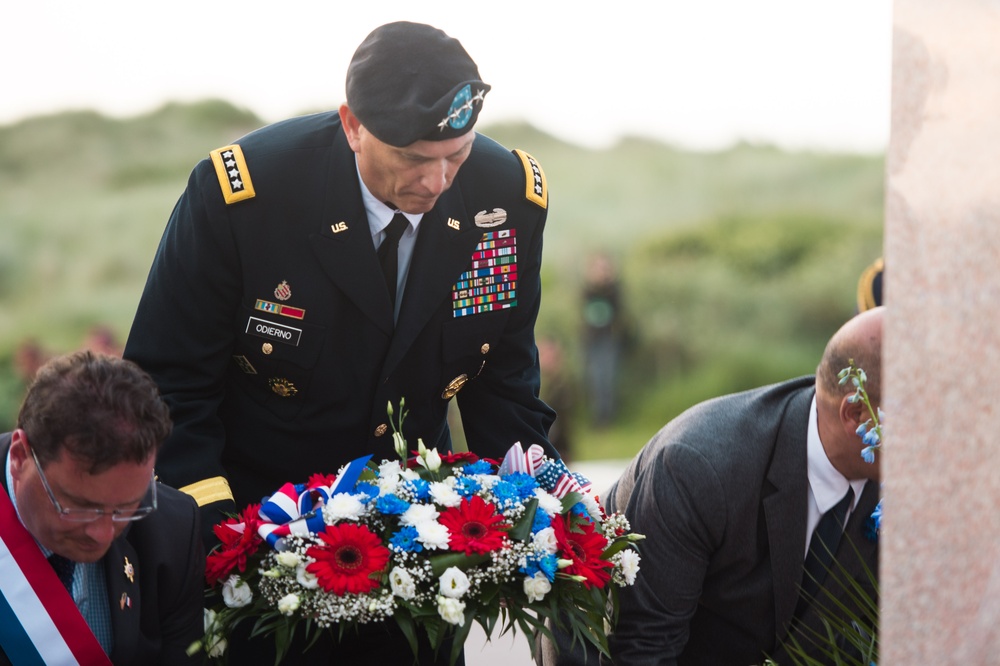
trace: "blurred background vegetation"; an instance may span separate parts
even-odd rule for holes
[[[567,144],[522,123],[477,128],[510,148],[522,148],[537,158],[548,175],[551,213],[546,234],[543,305],[536,332],[546,352],[542,393],[557,408],[571,459],[629,458],[666,422],[688,406],[707,398],[813,372],[827,338],[854,312],[856,283],[862,270],[882,253],[883,156],[785,151],[772,146],[741,144],[718,152],[691,152],[640,137],[629,137],[603,150]],[[116,120],[90,112],[70,112],[0,127],[0,432],[11,430],[33,359],[86,346],[122,346],[164,224],[194,164],[212,150],[264,124],[262,120],[221,100],[170,105],[144,116]],[[600,254],[613,261],[621,296],[622,364],[613,382],[618,398],[609,422],[596,421],[586,390],[583,299],[587,270]]]

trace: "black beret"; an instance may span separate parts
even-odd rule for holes
[[[381,26],[370,33],[357,49],[348,68],[346,84],[347,105],[364,127],[382,142],[399,147],[407,146],[419,140],[444,140],[460,136],[472,129],[490,86],[480,80],[477,66],[458,40],[429,25],[407,22],[395,22]]]

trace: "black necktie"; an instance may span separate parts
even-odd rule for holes
[[[398,268],[398,246],[399,240],[408,223],[407,219],[400,213],[396,214],[385,230],[386,236],[378,248],[377,253],[389,292],[391,302],[395,305]]]
[[[821,584],[832,565],[834,556],[844,529],[844,525],[848,510],[853,502],[854,496],[853,488],[849,487],[847,492],[839,502],[822,516],[813,533],[805,561],[801,595],[799,601],[799,609],[796,614],[800,614],[804,607],[813,601]]]
[[[55,571],[59,578],[72,597],[72,584],[75,567],[75,562],[57,554],[53,554],[47,559]]]

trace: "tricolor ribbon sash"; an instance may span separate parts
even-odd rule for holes
[[[571,472],[562,460],[546,460],[544,450],[540,445],[532,444],[525,453],[520,442],[516,442],[508,451],[499,469],[500,477],[517,472],[522,472],[534,477],[542,488],[556,497],[561,499],[571,492],[587,492],[592,484],[583,474]]]
[[[348,464],[331,485],[327,486],[286,483],[275,493],[263,502],[259,511],[259,515],[263,522],[258,528],[258,535],[277,550],[281,550],[281,539],[291,534],[298,535],[314,534],[326,528],[321,509],[328,500],[339,492],[350,492],[355,486],[359,477],[372,456],[368,455],[357,459]]]
[[[0,488],[0,644],[14,666],[111,666],[111,662],[32,536],[21,523],[6,491]]]

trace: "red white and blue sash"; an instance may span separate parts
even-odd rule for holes
[[[13,666],[66,666],[81,665],[111,666],[111,662],[34,539],[20,521],[6,491],[0,486],[0,644]]]

